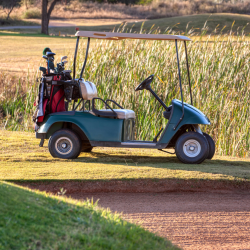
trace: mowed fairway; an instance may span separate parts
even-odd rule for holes
[[[144,24],[143,28],[149,30],[153,25],[153,28],[159,28],[163,33],[167,28],[171,28],[175,31],[186,32],[193,28],[195,32],[200,32],[202,28],[207,27],[208,33],[210,33],[216,29],[218,34],[222,29],[222,33],[228,32],[232,29],[236,34],[237,28],[240,32],[244,26],[245,28],[245,33],[248,35],[250,31],[250,28],[248,24],[250,20],[250,16],[246,15],[226,13],[219,13],[217,14],[202,14],[194,15],[180,16],[168,18],[164,18],[146,21]],[[140,29],[140,25],[142,25],[142,22],[135,23],[129,23],[128,27],[135,25],[133,29],[138,30]]]
[[[56,180],[60,181],[73,180],[113,180],[162,179],[192,180],[193,179],[200,180],[224,181],[249,182],[250,178],[250,159],[245,159],[215,156],[215,159],[211,161],[207,160],[203,163],[199,165],[186,165],[179,162],[175,156],[171,156],[158,150],[138,149],[134,149],[94,148],[91,153],[81,153],[78,159],[72,160],[65,160],[52,158],[49,153],[46,140],[44,148],[38,148],[39,140],[35,139],[34,133],[22,132],[13,132],[0,130],[0,162],[1,160],[0,177],[1,180],[24,181],[49,181]]]
[[[59,62],[61,57],[67,54],[71,51],[73,56],[73,52],[75,45],[75,38],[65,38],[26,36],[0,36],[0,54],[1,58],[0,65],[0,71],[5,72],[9,72],[13,74],[25,72],[34,72],[38,71],[39,66],[45,66],[45,61],[42,57],[42,52],[45,47],[51,47],[52,51],[56,53],[56,61]]]

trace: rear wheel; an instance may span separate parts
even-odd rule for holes
[[[206,139],[202,134],[195,132],[187,132],[180,136],[176,142],[175,147],[176,154],[179,160],[184,163],[191,164],[197,164],[201,163],[207,158],[209,151],[209,145]]]
[[[205,133],[203,133],[203,134],[207,140],[209,145],[209,153],[207,157],[207,159],[212,159],[215,153],[215,143],[211,136]]]
[[[48,145],[49,150],[51,155],[56,158],[69,159],[74,159],[78,157],[81,151],[81,141],[79,137],[76,133],[71,130],[67,129],[62,129],[57,131],[50,137]]]

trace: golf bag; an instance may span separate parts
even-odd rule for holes
[[[57,64],[57,67],[54,66],[54,59],[55,53],[52,52],[50,48],[46,47],[43,51],[43,58],[46,59],[47,67],[40,67],[39,69],[43,74],[40,82],[38,95],[34,104],[36,108],[35,112],[33,116],[33,120],[35,123],[35,132],[39,129],[40,124],[44,121],[45,116],[52,113],[59,112],[67,111],[68,107],[68,102],[79,100],[80,96],[79,86],[76,81],[72,81],[71,72],[70,70],[65,70],[65,65],[68,61],[63,61],[68,58],[65,56],[61,58],[61,62]],[[68,101],[65,104],[65,99]]]
[[[64,90],[64,86],[59,84],[57,84],[57,81],[61,80],[61,76],[54,75],[56,76],[43,76],[40,83],[39,88],[39,93],[34,104],[35,107],[36,105],[36,109],[33,117],[33,121],[39,126],[39,123],[43,122],[45,116],[52,113],[66,111],[65,107],[65,103],[64,99],[65,95]]]

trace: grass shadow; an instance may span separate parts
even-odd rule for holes
[[[4,204],[0,209],[0,232],[1,230],[0,245],[1,249],[73,249],[91,249],[109,249],[128,249],[132,246],[136,249],[179,249],[172,246],[170,242],[146,230],[141,227],[123,220],[115,214],[112,214],[110,211],[99,208],[93,202],[89,201],[80,202],[76,200],[66,198],[64,195],[57,197],[45,194],[35,192],[4,182],[0,182],[0,204]]]

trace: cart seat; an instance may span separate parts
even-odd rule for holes
[[[96,87],[94,83],[88,81],[84,81],[84,79],[81,79],[79,82],[79,87],[81,95],[81,97],[85,100],[91,100],[96,97],[97,97],[97,91]]]
[[[134,111],[121,108],[122,109],[113,109],[113,112],[111,109],[107,109],[97,110],[94,108],[94,100],[96,99],[100,99],[105,102],[105,101],[100,98],[97,97],[97,91],[96,87],[94,83],[88,81],[84,81],[82,78],[79,82],[79,90],[80,88],[81,97],[85,100],[92,100],[92,109],[91,113],[94,115],[102,117],[112,118],[123,119],[131,119],[129,118],[135,119],[135,115]],[[116,105],[120,107],[118,104],[113,101]],[[111,101],[113,100],[108,100]]]
[[[114,113],[114,112],[116,113],[117,115],[117,119],[135,119],[135,112],[133,110],[123,109],[113,109],[114,111],[113,113],[113,111],[110,109],[102,109],[98,111],[105,113],[106,118],[107,117],[111,117]]]

